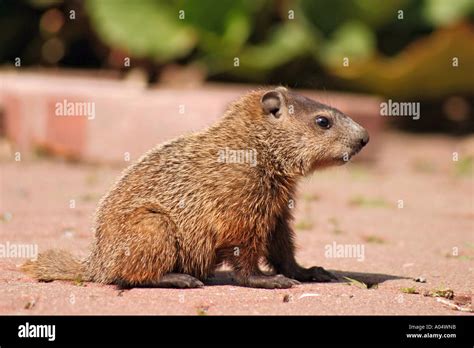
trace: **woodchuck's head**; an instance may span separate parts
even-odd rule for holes
[[[369,139],[368,133],[365,129],[339,110],[292,92],[283,87],[279,87],[272,90],[261,92],[260,105],[263,112],[262,116],[270,131],[271,150],[276,156],[284,159],[286,168],[304,175],[316,169],[333,165],[340,165],[346,163],[368,143]]]

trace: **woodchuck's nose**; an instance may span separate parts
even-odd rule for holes
[[[369,141],[369,136],[368,132],[364,130],[363,136],[362,137],[360,141],[361,148],[365,146]]]

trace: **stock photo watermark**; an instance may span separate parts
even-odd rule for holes
[[[0,258],[23,258],[36,259],[38,254],[38,244],[25,244],[11,243],[8,241],[4,243],[0,243]]]
[[[380,105],[380,116],[399,116],[412,117],[413,120],[420,120],[420,102],[401,102],[393,101],[390,99],[386,102],[382,102]]]
[[[220,163],[233,164],[248,164],[252,167],[255,167],[257,164],[257,153],[256,149],[231,149],[227,147],[218,151],[218,157],[217,161]]]
[[[361,262],[365,260],[365,248],[363,244],[339,244],[334,241],[330,244],[325,245],[325,258],[355,258],[357,261]]]
[[[85,117],[89,120],[95,119],[96,115],[96,109],[95,102],[73,102],[65,99],[55,104],[55,115],[65,117],[77,117],[81,116]]]

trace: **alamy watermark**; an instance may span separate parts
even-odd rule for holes
[[[217,161],[220,163],[244,164],[248,164],[252,167],[255,167],[257,164],[257,153],[256,149],[230,149],[227,147],[218,151],[218,157]]]
[[[382,102],[380,105],[380,114],[383,116],[405,116],[412,117],[413,120],[418,120],[420,117],[420,102],[399,102],[393,101],[390,99],[386,102]]]
[[[6,243],[0,243],[0,258],[21,258],[36,259],[38,254],[38,244],[21,244],[11,243],[7,241]]]
[[[18,326],[18,338],[45,338],[49,341],[55,341],[55,336],[56,328],[54,324],[46,324],[42,325],[36,324],[30,324],[28,321],[24,324]]]
[[[87,117],[88,120],[92,120],[95,119],[96,112],[95,107],[95,102],[72,102],[65,99],[61,102],[57,102],[55,105],[55,116],[82,116]]]
[[[364,245],[360,244],[337,244],[335,241],[331,244],[325,245],[325,258],[356,258],[358,262],[364,261],[365,257],[365,249]]]

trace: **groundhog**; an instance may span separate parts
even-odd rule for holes
[[[303,268],[296,262],[291,208],[298,180],[319,168],[344,164],[367,144],[369,139],[367,131],[340,111],[295,93],[283,87],[272,89],[262,89],[250,92],[233,103],[218,122],[204,131],[181,137],[153,148],[127,169],[100,202],[95,217],[95,238],[90,256],[81,261],[64,251],[47,251],[22,266],[24,271],[42,281],[78,279],[124,287],[166,287],[189,288],[202,287],[205,280],[224,262],[232,267],[235,281],[242,286],[262,288],[288,288],[300,282],[327,282],[336,278],[321,267]],[[262,260],[273,269],[275,275],[262,272],[258,266]]]

